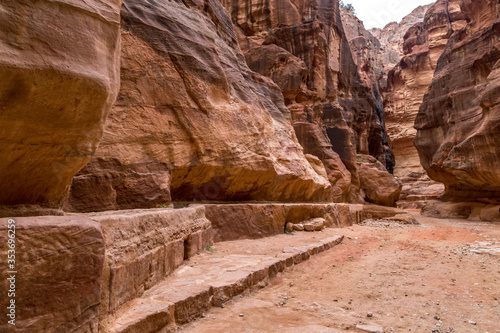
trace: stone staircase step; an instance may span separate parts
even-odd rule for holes
[[[311,257],[342,243],[343,236],[335,236],[326,238],[316,243],[299,246],[289,246],[275,251],[274,255],[232,254],[222,254],[205,252],[192,258],[189,262],[177,269],[171,276],[147,291],[140,297],[132,301],[125,307],[118,312],[112,332],[117,333],[135,333],[168,332],[177,325],[182,325],[202,316],[211,306],[220,306],[246,290],[267,279],[272,278],[287,268],[307,260]]]

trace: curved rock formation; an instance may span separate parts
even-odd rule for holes
[[[85,2],[70,0],[42,1],[7,0],[0,4],[0,138],[0,205],[39,204],[44,206],[57,207],[67,191],[73,177],[89,160],[94,152],[101,137],[105,119],[118,91],[119,81],[119,11],[121,0],[90,0]]]
[[[405,33],[403,46],[404,56],[401,60],[388,74],[388,85],[384,106],[388,132],[390,136],[396,160],[395,176],[399,178],[405,185],[402,198],[410,201],[434,199],[440,196],[445,188],[430,180],[421,166],[417,151],[413,143],[417,131],[413,128],[418,111],[429,86],[432,81],[437,63],[449,39],[453,32],[465,26],[465,19],[459,9],[460,0],[439,0],[429,8],[425,15],[424,21],[416,24]]]
[[[216,1],[190,1],[176,2],[125,0],[122,9],[122,37],[123,41],[121,70],[122,86],[118,99],[108,119],[103,140],[94,158],[74,180],[67,209],[82,211],[160,206],[170,201],[213,200],[235,201],[250,200],[273,201],[331,201],[331,185],[326,179],[317,174],[304,154],[291,126],[289,110],[284,105],[281,91],[272,81],[253,72],[246,65],[230,20],[224,8]]]
[[[498,202],[500,195],[500,171],[498,167],[500,159],[500,98],[500,2],[491,0],[461,0],[460,7],[467,21],[467,26],[455,32],[450,38],[443,53],[439,59],[434,77],[416,118],[415,127],[418,131],[415,143],[418,149],[421,163],[432,179],[444,183],[446,187],[446,197],[457,200],[478,200],[488,202]]]
[[[326,167],[329,178],[335,188],[334,201],[359,200],[359,180],[355,158],[357,152],[373,155],[390,169],[393,163],[384,128],[382,110],[376,107],[372,92],[362,81],[352,58],[342,25],[338,1],[326,0],[313,2],[307,1],[272,1],[263,3],[250,0],[224,0],[222,2],[231,15],[243,51],[251,69],[273,79],[280,87],[285,98],[285,103],[292,113],[292,119],[299,141],[304,147],[306,152],[319,158]],[[349,174],[352,186],[349,186]]]

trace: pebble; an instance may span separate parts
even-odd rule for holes
[[[470,323],[468,324],[476,325],[477,323],[475,321],[471,320],[467,321]]]
[[[373,318],[373,313],[372,312],[368,312],[367,315],[367,317],[371,318],[372,316]]]
[[[244,317],[244,315],[245,314],[241,313],[240,312],[239,317]]]

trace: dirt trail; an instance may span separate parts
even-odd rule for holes
[[[383,328],[384,332],[478,332],[500,333],[500,224],[471,222],[460,220],[440,220],[414,215],[423,224],[419,226],[383,225],[375,223],[364,226],[355,226],[341,230],[346,237],[344,243],[278,276],[264,289],[255,290],[227,304],[222,308],[212,308],[206,317],[181,328],[180,332],[346,332],[362,332],[360,324],[374,332]]]

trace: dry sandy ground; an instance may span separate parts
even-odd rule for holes
[[[266,288],[254,290],[220,308],[212,308],[204,319],[200,319],[180,329],[181,332],[293,332],[363,332],[356,325],[368,325],[381,328],[386,332],[479,332],[500,333],[500,254],[478,253],[490,250],[494,253],[500,249],[500,224],[471,222],[460,220],[438,220],[415,215],[422,226],[380,225],[376,223],[336,230],[347,237],[342,244],[311,259],[279,275]]]

